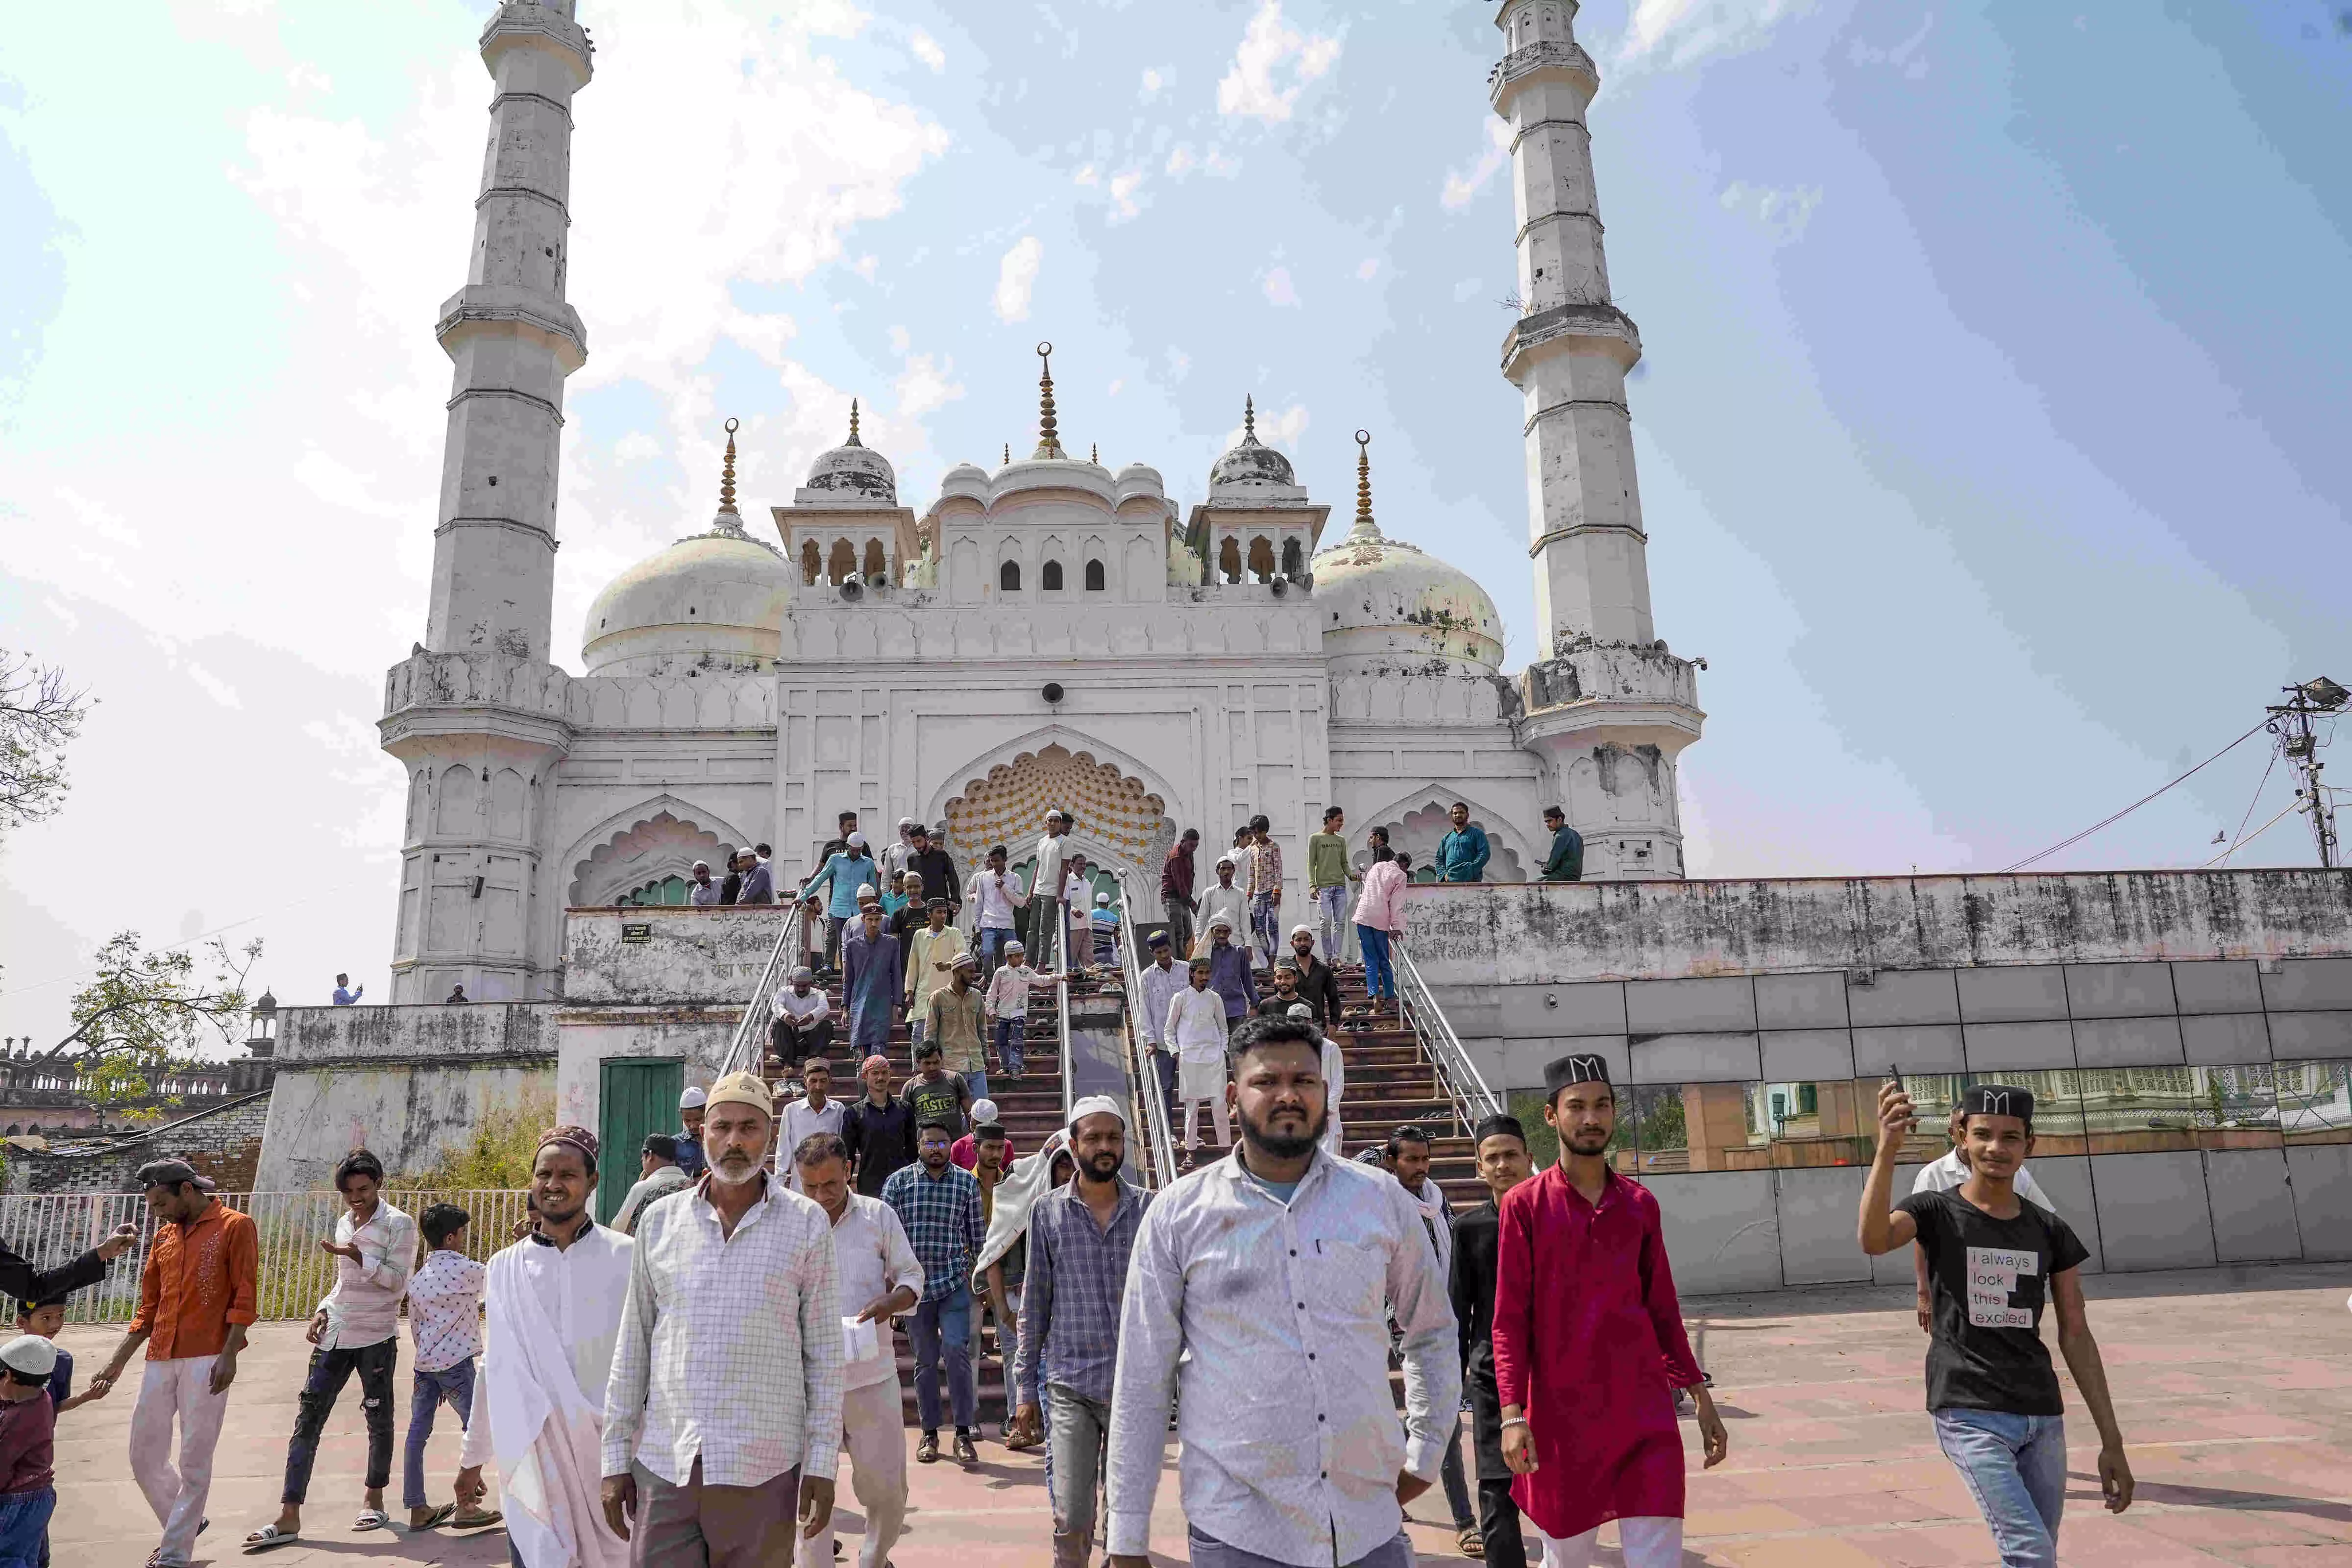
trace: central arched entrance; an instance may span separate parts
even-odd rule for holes
[[[990,767],[985,775],[970,779],[945,805],[950,850],[961,866],[978,866],[993,845],[1006,845],[1015,866],[1029,859],[1049,809],[1060,808],[1073,818],[1072,839],[1088,858],[1142,871],[1157,868],[1178,832],[1162,797],[1114,764],[1099,762],[1090,753],[1053,743]]]

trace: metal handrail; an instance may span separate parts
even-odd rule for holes
[[[1125,1009],[1131,1081],[1136,1098],[1142,1102],[1145,1135],[1151,1160],[1151,1178],[1154,1188],[1165,1186],[1175,1177],[1175,1156],[1165,1097],[1144,1045],[1144,1035],[1137,1021],[1143,1005],[1140,947],[1136,932],[1133,889],[1124,869],[1118,873],[1121,894],[1121,925],[1124,941],[1123,971],[1129,1001]]]
[[[1465,1135],[1486,1117],[1504,1113],[1504,1103],[1486,1084],[1401,941],[1392,938],[1391,947],[1402,1015],[1433,1063],[1439,1081],[1445,1089]]]
[[[776,943],[740,1020],[721,1063],[721,1074],[740,1070],[753,1070],[764,1064],[764,1048],[754,1047],[756,1054],[745,1060],[746,1040],[763,1038],[763,1027],[758,1021],[774,990],[777,975],[790,943],[795,940],[803,921],[803,904],[796,896],[790,905]]]
[[[1056,984],[1058,1037],[1062,1100],[1062,1126],[1067,1127],[1075,1100],[1068,980],[1070,969],[1067,937],[1068,911],[1066,903],[1056,900],[1049,954],[1058,953],[1062,961],[1057,972],[1061,976]]]

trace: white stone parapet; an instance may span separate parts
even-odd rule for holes
[[[578,678],[555,666],[485,652],[437,653],[420,650],[391,668],[386,677],[383,726],[387,736],[428,729],[443,731],[458,726],[457,714],[472,712],[547,723],[571,734],[588,730],[650,731],[730,730],[772,731],[777,721],[773,676],[728,668],[678,676]]]

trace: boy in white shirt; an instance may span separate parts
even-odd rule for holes
[[[483,1265],[466,1257],[464,1248],[470,1215],[456,1205],[438,1202],[424,1210],[418,1224],[430,1252],[408,1281],[407,1295],[415,1352],[410,1415],[405,1438],[404,1493],[412,1531],[450,1523],[458,1514],[458,1502],[432,1506],[425,1496],[425,1458],[439,1406],[446,1401],[465,1426],[471,1423],[478,1359],[483,1345],[480,1313],[487,1272]],[[470,1506],[463,1523],[482,1524],[500,1517],[494,1510],[484,1516],[468,1498],[459,1500]]]
[[[1031,989],[1055,985],[1064,978],[1063,974],[1038,971],[1027,965],[1024,944],[1015,941],[1004,945],[1005,963],[992,977],[984,994],[984,1016],[991,1022],[993,1042],[1002,1071],[1012,1079],[1024,1077],[1025,1066],[1026,1013]]]

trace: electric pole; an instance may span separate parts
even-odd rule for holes
[[[2290,700],[2267,708],[2271,717],[2267,729],[2277,738],[2280,752],[2299,773],[2304,782],[2297,791],[2301,809],[2310,816],[2321,867],[2333,868],[2336,864],[2337,845],[2334,812],[2320,777],[2324,765],[2317,757],[2318,740],[2311,724],[2315,715],[2334,714],[2344,709],[2352,693],[2326,677],[2284,688]]]

